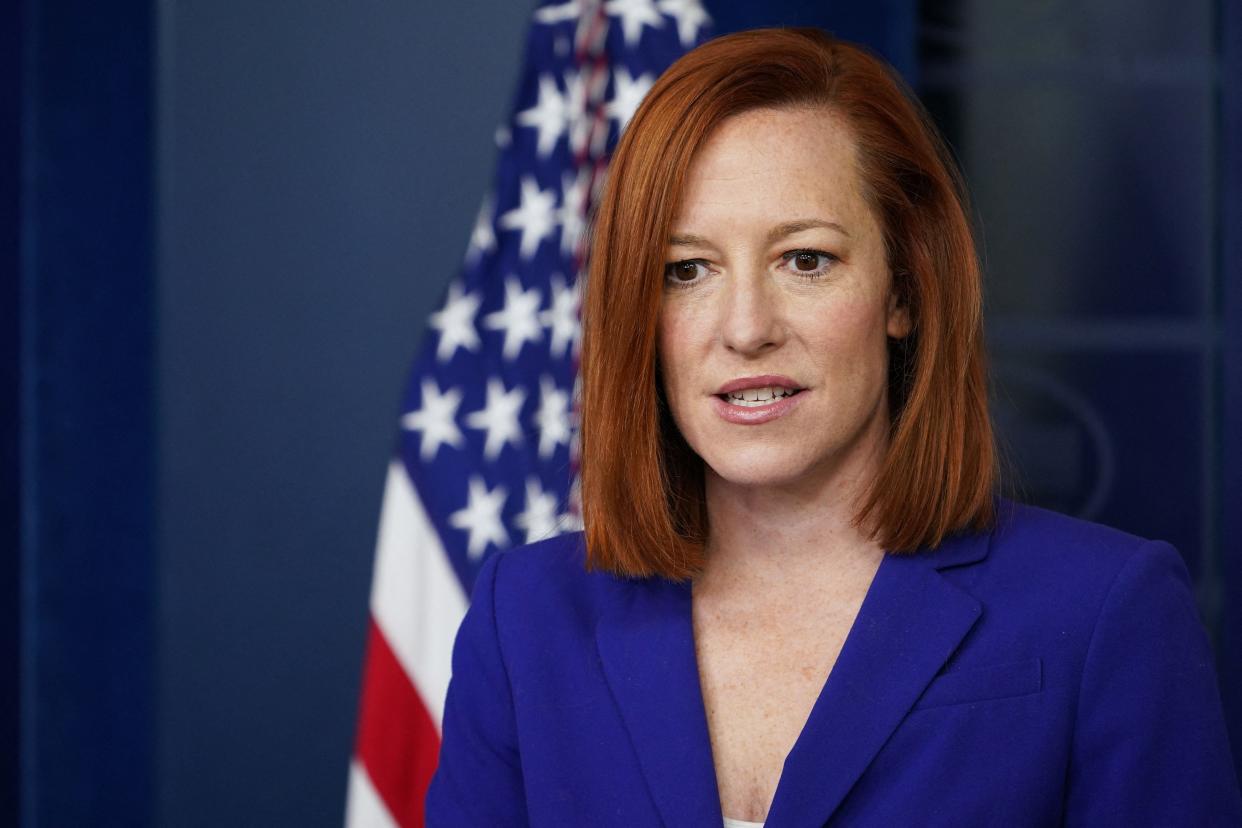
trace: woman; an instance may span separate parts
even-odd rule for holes
[[[994,456],[987,410],[978,266],[954,167],[925,115],[881,62],[813,30],[762,30],[719,38],[683,57],[652,88],[618,147],[598,212],[584,318],[581,476],[585,531],[494,557],[482,568],[454,653],[440,764],[426,803],[430,825],[894,826],[899,825],[1239,825],[1242,811],[1209,650],[1179,553],[1166,545],[994,498]]]

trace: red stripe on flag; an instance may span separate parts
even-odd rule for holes
[[[440,742],[439,734],[418,692],[372,618],[369,628],[356,749],[356,753],[394,821],[402,828],[421,828],[424,824],[424,802],[431,778],[437,765]]]

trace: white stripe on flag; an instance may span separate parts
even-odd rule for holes
[[[400,460],[391,462],[385,488],[371,598],[371,610],[373,618],[422,699],[436,727],[440,729],[451,668],[451,653],[456,632],[466,611],[467,598],[447,558],[446,552]]]
[[[350,765],[349,782],[345,820],[345,825],[349,828],[397,828],[373,785],[364,767],[355,758]]]

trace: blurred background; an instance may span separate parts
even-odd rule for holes
[[[408,367],[431,313],[459,265],[494,164],[494,130],[508,114],[533,2],[244,2],[19,0],[0,13],[0,524],[7,553],[0,561],[0,825],[339,825],[343,818],[368,616],[368,594],[379,509]],[[1214,643],[1236,756],[1242,744],[1242,4],[1229,0],[732,2],[706,2],[719,33],[768,24],[818,25],[885,55],[919,93],[959,156],[970,188],[985,272],[995,403],[1013,488],[1023,499],[1175,543],[1186,559]]]

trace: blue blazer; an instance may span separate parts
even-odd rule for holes
[[[770,828],[810,826],[1242,826],[1242,800],[1229,748],[1210,646],[1196,609],[1185,564],[1172,546],[1002,500],[1000,520],[991,534],[960,536],[912,556],[885,556],[839,656],[783,768],[766,824]],[[483,565],[455,645],[439,765],[426,797],[429,826],[719,826],[722,818],[695,656],[689,586],[660,579],[630,580],[584,571],[582,535],[575,533],[497,555]]]

